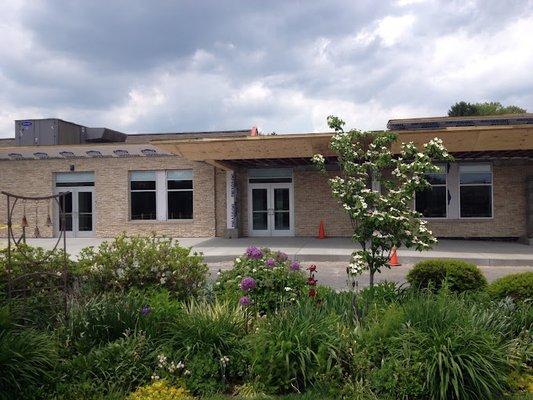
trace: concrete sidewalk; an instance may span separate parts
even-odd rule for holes
[[[229,261],[242,254],[248,246],[268,247],[285,252],[292,258],[302,261],[328,262],[345,261],[349,260],[350,254],[357,247],[347,238],[330,238],[319,240],[314,238],[298,237],[256,238],[225,239],[221,238],[180,238],[176,239],[184,246],[191,247],[196,251],[202,252],[208,263]],[[431,251],[419,252],[412,250],[400,249],[398,253],[400,260],[403,264],[412,264],[426,258],[454,258],[466,260],[484,266],[533,266],[533,247],[514,242],[483,241],[467,240],[448,240],[442,239]],[[89,246],[96,246],[108,239],[94,238],[67,238],[67,251],[76,258],[82,248]],[[28,239],[28,244],[39,246],[49,249],[54,247],[57,239]],[[8,240],[0,239],[0,246],[5,246]]]

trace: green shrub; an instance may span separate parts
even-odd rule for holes
[[[247,322],[244,311],[237,305],[226,302],[211,303],[203,302],[190,302],[176,320],[169,324],[161,342],[162,346],[167,349],[168,355],[176,363],[183,362],[184,368],[187,372],[184,376],[187,388],[197,394],[210,394],[225,390],[229,384],[242,381],[246,370],[244,338],[247,332]]]
[[[250,298],[254,310],[261,312],[270,312],[281,308],[285,305],[293,303],[298,299],[307,295],[306,284],[306,278],[298,262],[289,261],[286,254],[279,252],[274,252],[269,249],[260,249],[256,247],[250,247],[243,256],[235,259],[233,268],[221,273],[215,285],[215,292],[219,298],[233,302],[237,304],[240,298],[245,296]],[[244,278],[253,278],[256,287],[246,291],[241,289],[241,283]]]
[[[205,286],[208,268],[201,255],[192,252],[190,248],[181,247],[174,239],[157,237],[142,237],[138,236],[126,237],[123,233],[110,242],[104,242],[97,248],[89,247],[82,250],[79,257],[79,265],[90,285],[95,291],[110,290],[123,290],[133,288],[161,287],[165,288],[183,299],[198,295]]]
[[[419,289],[431,288],[437,290],[441,288],[445,281],[449,289],[455,292],[461,292],[478,290],[483,288],[487,285],[487,281],[477,266],[471,263],[460,260],[438,259],[431,259],[419,262],[410,270],[407,276],[407,280],[412,287]]]
[[[484,325],[477,313],[477,309],[464,300],[444,291],[437,296],[426,294],[413,297],[401,305],[395,305],[373,316],[372,322],[365,328],[360,341],[362,349],[369,357],[375,366],[371,372],[372,380],[378,393],[396,398],[473,399],[498,398],[507,388],[507,377],[512,368],[508,355],[509,343]],[[413,391],[409,393],[409,386]]]
[[[499,299],[510,297],[516,300],[520,300],[533,299],[533,272],[524,272],[522,273],[511,274],[498,279],[490,284],[487,290],[489,294],[492,298]]]
[[[38,392],[42,390],[45,385],[51,383],[52,372],[56,365],[58,358],[56,346],[52,338],[46,334],[27,329],[20,331],[16,330],[0,329],[0,399],[31,398],[38,397]]]
[[[265,386],[265,390],[277,393],[291,391],[303,392],[317,381],[323,381],[339,377],[339,333],[338,329],[339,317],[310,301],[297,306],[284,309],[275,314],[268,315],[259,321],[254,332],[248,337],[248,341],[252,360],[252,373],[257,383]]]

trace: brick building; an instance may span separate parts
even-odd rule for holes
[[[24,196],[43,196],[67,191],[65,225],[68,235],[75,237],[110,237],[124,231],[130,234],[148,234],[152,232],[178,237],[247,236],[316,236],[319,223],[324,221],[328,236],[350,236],[350,222],[338,203],[332,198],[326,177],[315,170],[309,161],[313,154],[320,153],[327,157],[331,177],[337,173],[335,158],[328,146],[331,134],[258,135],[256,129],[235,131],[128,135],[105,128],[90,128],[56,119],[15,121],[15,139],[0,139],[0,190]],[[440,173],[430,175],[431,190],[418,194],[414,205],[430,222],[430,227],[438,237],[527,239],[533,235],[533,114],[511,116],[390,120],[388,128],[398,133],[401,141],[420,144],[439,136],[457,161],[441,166]],[[13,230],[21,229],[17,222],[25,215],[30,229],[37,225],[42,236],[57,236],[60,229],[58,206],[46,199],[36,203],[20,201],[14,211]],[[3,225],[7,218],[6,198],[0,198],[0,221]],[[49,215],[52,225],[44,224]]]

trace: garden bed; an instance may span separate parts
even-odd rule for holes
[[[420,274],[413,274],[413,288],[383,282],[370,289],[337,292],[316,284],[313,266],[294,262],[282,253],[267,249],[250,248],[213,282],[206,281],[207,267],[200,256],[168,239],[118,237],[114,242],[84,251],[78,263],[69,263],[69,287],[66,312],[61,291],[44,291],[36,281],[31,283],[31,296],[2,301],[0,317],[0,398],[12,399],[228,399],[466,399],[521,398],[532,386],[532,354],[531,329],[533,321],[529,275],[487,285],[474,266],[420,266]],[[6,278],[5,257],[0,256],[0,284],[5,292]],[[23,272],[26,264],[18,257],[15,271]],[[38,251],[30,252],[37,258],[43,255]]]

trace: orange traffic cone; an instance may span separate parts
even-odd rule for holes
[[[318,236],[317,238],[319,239],[323,239],[326,238],[326,235],[323,221],[321,220],[319,225]]]
[[[401,266],[401,262],[400,264],[397,254],[397,249],[395,245],[392,249],[391,255],[389,260],[389,264],[391,267],[400,266]]]

